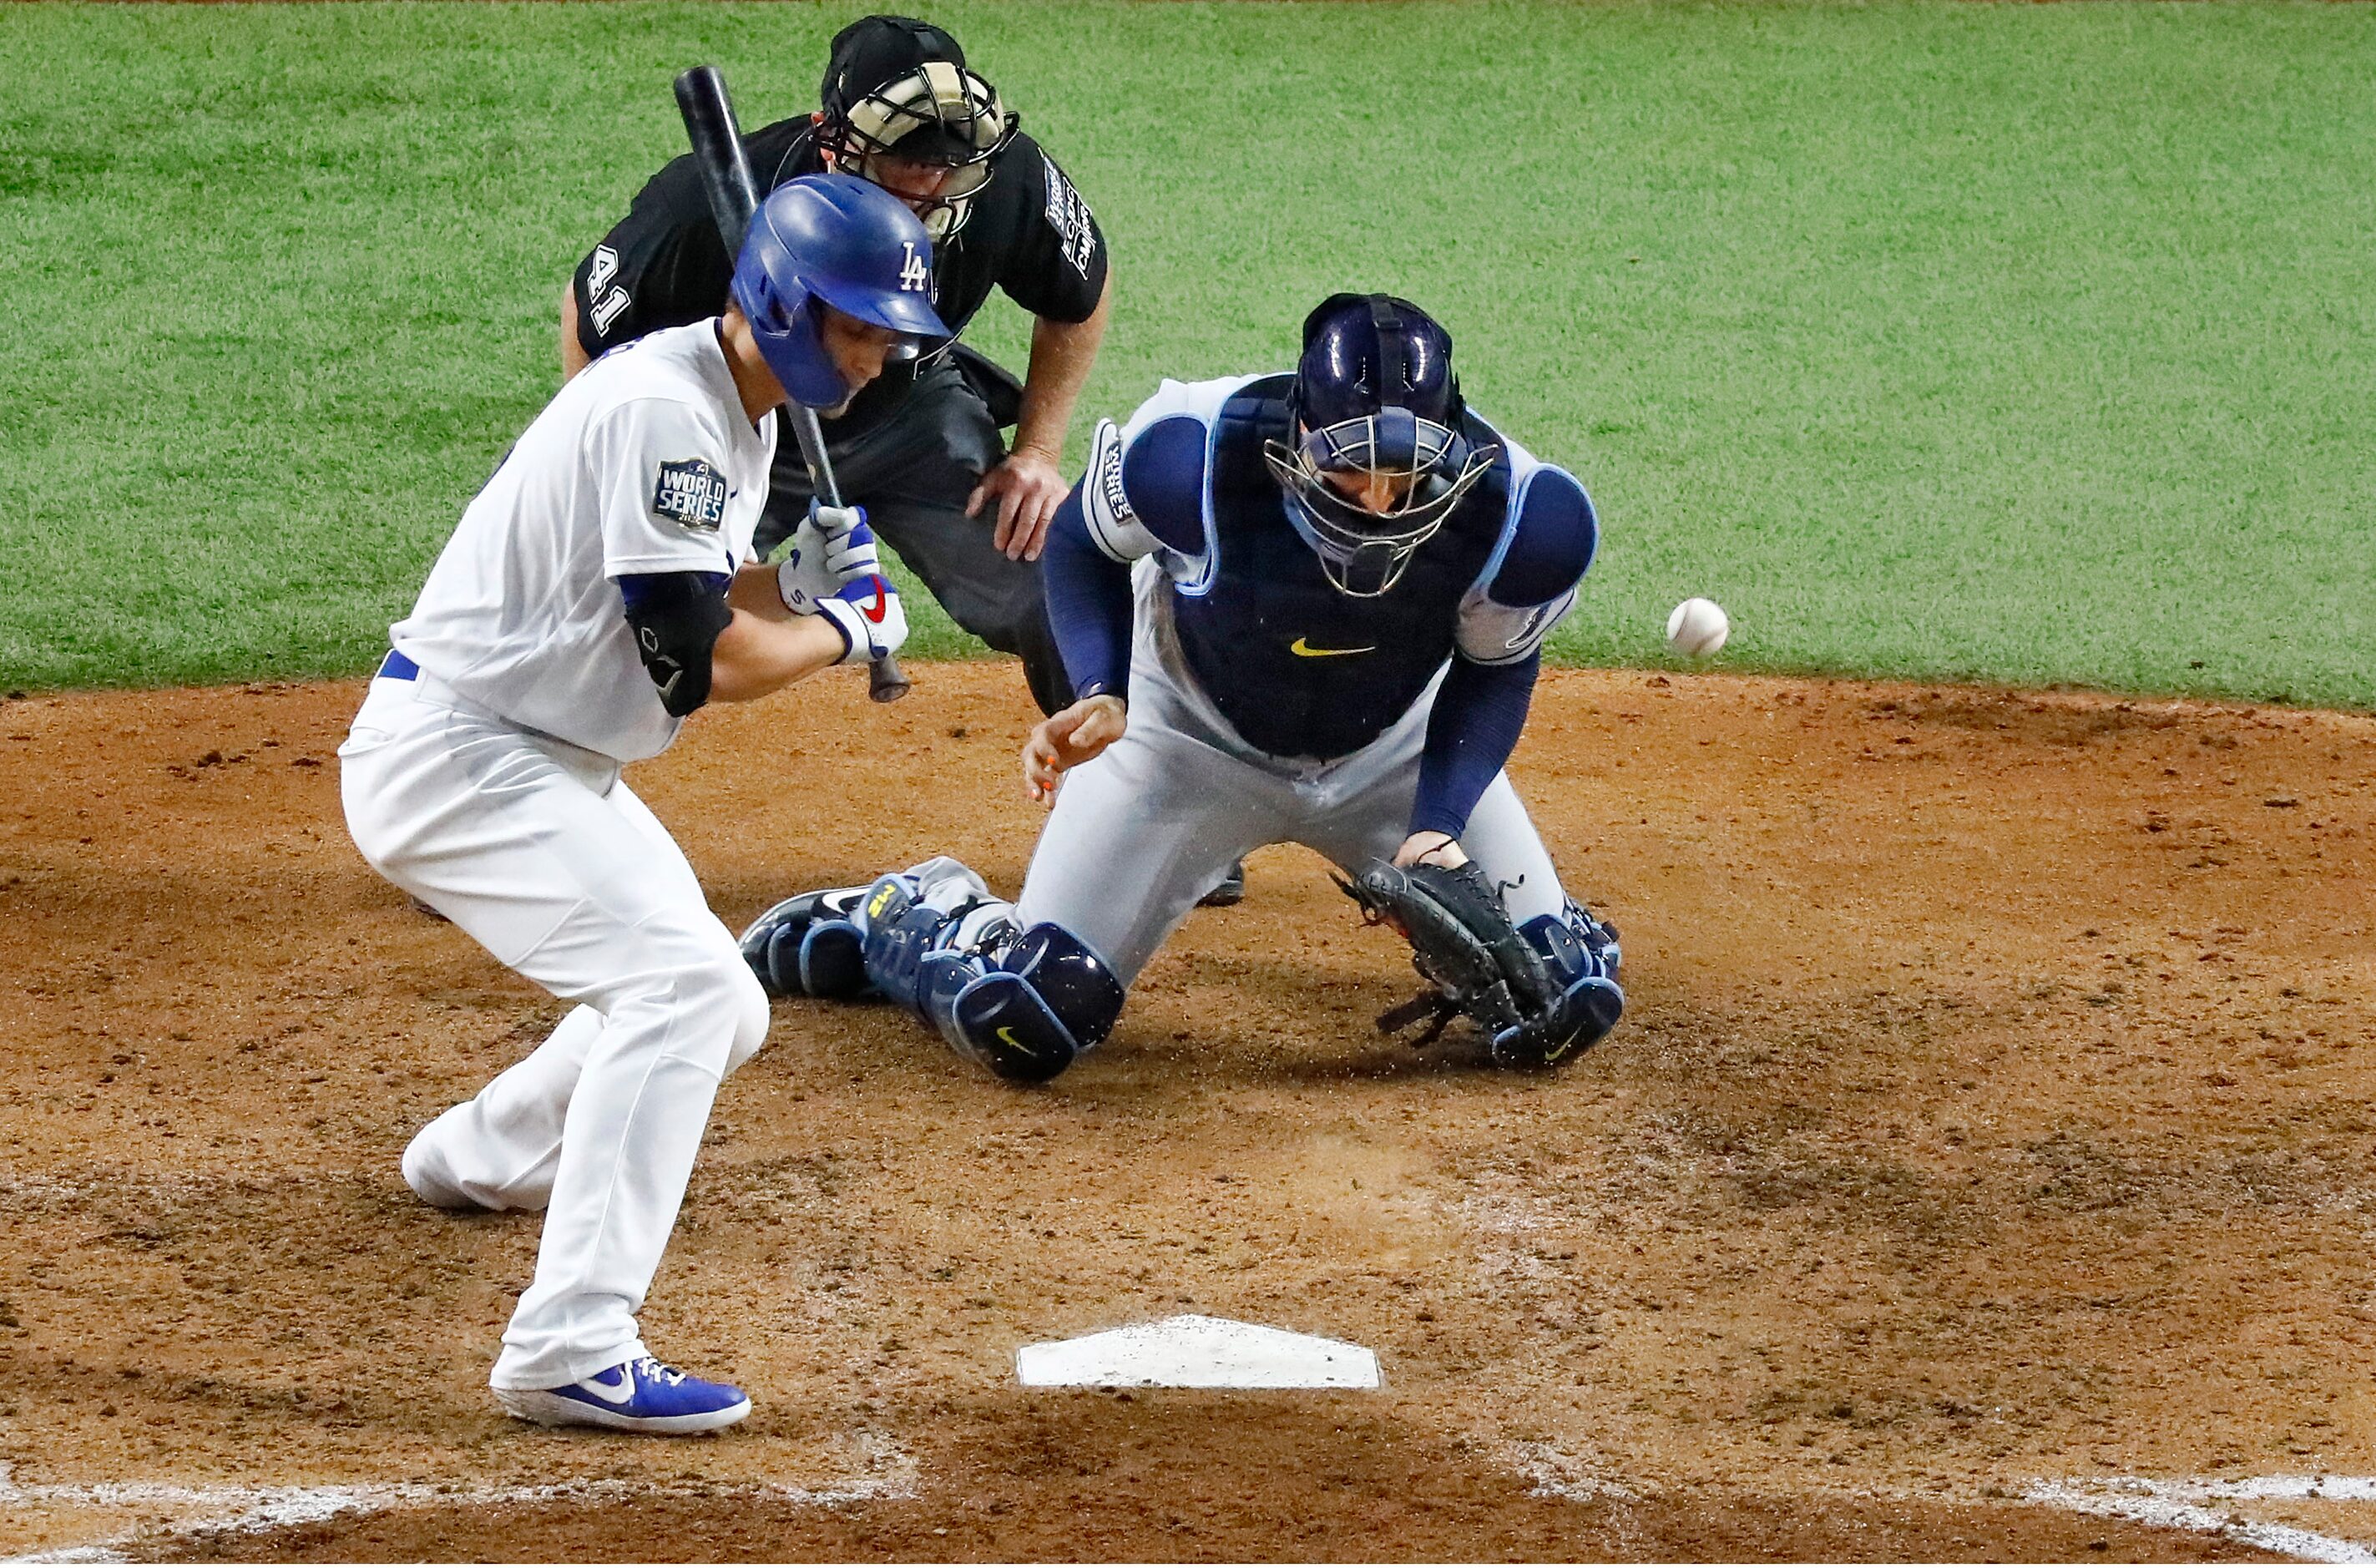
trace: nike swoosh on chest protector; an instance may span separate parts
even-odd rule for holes
[[[1375,645],[1354,647],[1336,648],[1310,647],[1303,636],[1299,636],[1290,646],[1290,652],[1300,657],[1312,658],[1336,657],[1362,654],[1375,651]]]

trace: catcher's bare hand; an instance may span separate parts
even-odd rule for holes
[[[1123,734],[1127,724],[1124,704],[1112,695],[1099,695],[1078,701],[1035,725],[1027,741],[1021,758],[1025,791],[1031,800],[1045,804],[1052,802],[1065,772],[1096,757]]]
[[[1392,863],[1404,868],[1424,863],[1454,870],[1468,862],[1468,858],[1455,838],[1436,830],[1411,834],[1404,842]]]

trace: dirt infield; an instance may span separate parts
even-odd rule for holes
[[[560,1011],[370,874],[344,838],[333,750],[359,695],[352,685],[88,695],[0,702],[0,1552],[88,1548],[194,1557],[2213,1557],[2323,1550],[2376,1536],[2376,1488],[2269,1479],[2376,1472],[2371,899],[2376,721],[2144,701],[1638,674],[1550,676],[1514,769],[1570,880],[1623,929],[1632,1010],[1617,1036],[1551,1078],[1497,1075],[1459,1047],[1415,1052],[1375,1038],[1369,1019],[1407,993],[1408,968],[1298,850],[1257,855],[1244,907],[1198,913],[1143,980],[1111,1043],[1047,1090],[999,1087],[885,1009],[780,1004],[771,1048],[728,1085],[646,1323],[656,1348],[753,1387],[759,1413],[738,1432],[688,1443],[541,1434],[502,1419],[482,1379],[537,1234],[532,1216],[454,1219],[415,1204],[395,1170],[410,1132],[530,1045]],[[849,679],[697,720],[678,750],[636,776],[732,921],[779,894],[948,849],[1011,888],[1039,820],[1010,778],[1026,707],[1010,666],[927,667],[909,704],[873,710]],[[1373,1396],[1051,1395],[1014,1386],[1018,1345],[1191,1309],[1340,1336],[1377,1350],[1388,1386]]]

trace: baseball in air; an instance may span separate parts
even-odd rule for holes
[[[1666,624],[1668,644],[1678,652],[1694,659],[1709,659],[1724,647],[1729,633],[1729,621],[1724,610],[1710,599],[1696,597],[1685,600],[1673,609]]]

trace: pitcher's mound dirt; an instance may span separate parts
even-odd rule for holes
[[[1550,675],[1513,770],[1572,886],[1623,929],[1631,1011],[1609,1042],[1551,1077],[1498,1075],[1460,1043],[1413,1052],[1369,1026],[1409,987],[1408,963],[1294,849],[1257,854],[1245,906],[1196,914],[1142,980],[1111,1042],[1045,1090],[1000,1087],[886,1009],[780,1004],[771,1047],[727,1086],[644,1324],[660,1353],[754,1388],[758,1415],[721,1440],[671,1443],[537,1433],[495,1412],[483,1376],[535,1251],[536,1217],[433,1214],[402,1189],[396,1157],[414,1128],[530,1047],[561,1011],[369,873],[344,837],[333,751],[360,693],[352,685],[44,697],[0,704],[0,1550],[71,1547],[256,1556],[2160,1557],[2235,1554],[2240,1540],[2091,1518],[2019,1502],[2033,1479],[2373,1472],[2370,847],[2376,723],[2350,717],[2103,699],[1631,673]],[[1028,709],[1011,665],[926,667],[908,704],[873,708],[851,678],[697,717],[678,750],[635,776],[733,922],[783,894],[952,851],[1011,891],[1040,820],[1012,778]],[[1016,1346],[1186,1310],[1354,1338],[1382,1356],[1385,1393],[1299,1398],[1028,1394],[1011,1384]],[[2368,1539],[2369,1505],[2221,1503],[2198,1525],[2248,1515]],[[304,1518],[332,1484],[365,1485],[363,1513],[241,1533],[190,1528]]]

